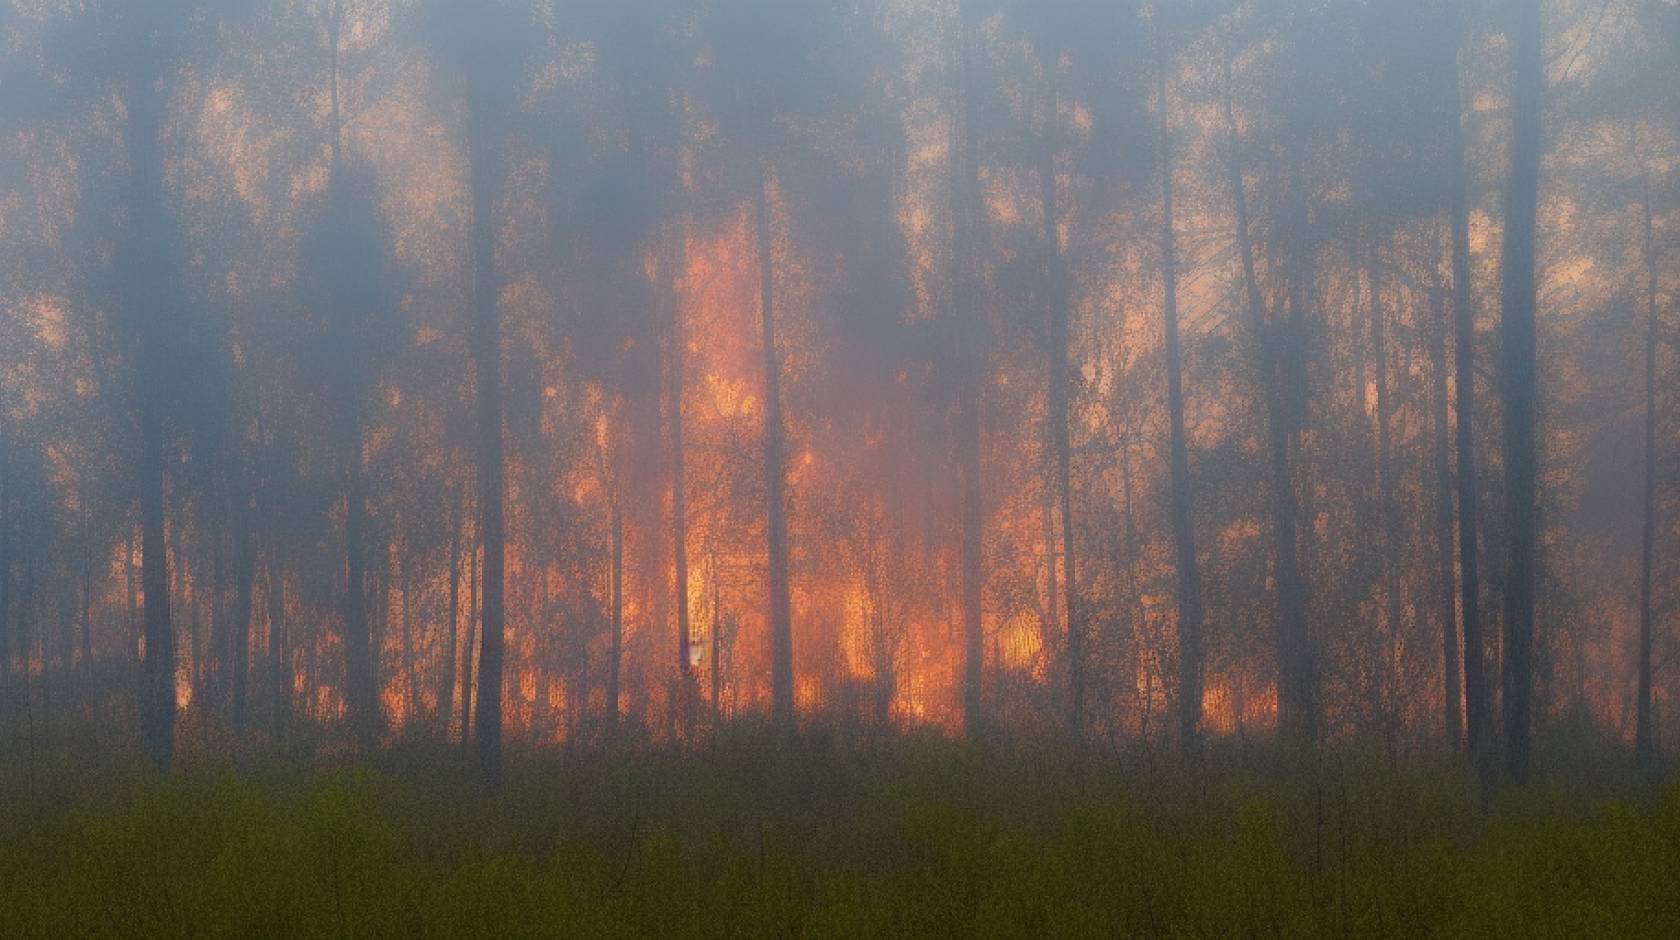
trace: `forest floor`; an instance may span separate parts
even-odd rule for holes
[[[792,740],[743,729],[689,752],[654,748],[510,752],[500,788],[479,787],[459,749],[421,743],[392,748],[364,766],[336,766],[283,749],[189,756],[166,778],[131,761],[5,749],[0,782],[0,936],[815,936],[1680,936],[1680,786],[1655,787],[1613,767],[1627,762],[1615,751],[1551,766],[1532,784],[1481,800],[1450,760],[1390,759],[1355,748],[1287,760],[1265,744],[1217,749],[1195,774],[1141,754],[1093,756],[1042,743],[971,747],[929,735],[879,736],[814,732]]]

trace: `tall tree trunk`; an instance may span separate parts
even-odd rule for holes
[[[1054,469],[1054,485],[1060,513],[1060,530],[1066,612],[1070,733],[1079,738],[1084,731],[1086,682],[1084,626],[1078,605],[1071,484],[1071,450],[1069,421],[1070,373],[1068,351],[1070,330],[1065,274],[1060,242],[1056,167],[1058,106],[1056,77],[1057,55],[1043,56],[1045,107],[1038,165],[1045,245],[1049,371],[1048,418]]]
[[[696,690],[696,679],[691,651],[690,584],[687,544],[683,397],[685,384],[686,337],[682,296],[677,290],[673,279],[683,270],[686,260],[686,231],[680,227],[674,237],[676,263],[664,279],[666,289],[661,294],[671,307],[670,366],[668,397],[670,432],[672,505],[672,538],[675,580],[674,587],[677,639],[676,651],[679,681],[678,688],[679,699],[677,712],[685,729]]]
[[[772,672],[772,719],[778,726],[789,727],[794,721],[794,668],[788,547],[786,522],[785,434],[781,396],[781,365],[775,338],[775,318],[773,305],[774,249],[772,238],[770,197],[771,171],[767,160],[762,164],[756,194],[756,237],[759,263],[763,353],[765,358],[765,406],[764,469],[766,482],[769,593]]]
[[[1645,447],[1644,462],[1643,523],[1641,554],[1640,621],[1636,719],[1636,756],[1640,767],[1648,769],[1655,765],[1656,753],[1652,707],[1653,571],[1657,476],[1656,356],[1659,339],[1658,278],[1649,176],[1642,163],[1644,258],[1646,270],[1645,407],[1644,424]]]
[[[412,602],[410,571],[410,561],[407,544],[405,539],[400,545],[398,587],[401,606],[401,638],[404,674],[406,686],[404,731],[413,728],[419,716],[419,695],[413,637]]]
[[[1157,67],[1157,90],[1160,106],[1160,142],[1162,213],[1160,244],[1163,285],[1163,324],[1169,418],[1170,496],[1178,599],[1179,691],[1178,705],[1181,745],[1186,756],[1199,756],[1202,712],[1203,666],[1202,638],[1204,618],[1200,568],[1195,546],[1192,486],[1188,462],[1177,296],[1177,260],[1175,235],[1173,172],[1165,50]]]
[[[1237,240],[1244,284],[1249,328],[1259,344],[1267,429],[1267,456],[1274,550],[1274,573],[1279,618],[1276,631],[1279,729],[1285,734],[1310,741],[1316,734],[1311,654],[1308,640],[1306,595],[1299,554],[1298,523],[1299,507],[1294,487],[1291,452],[1296,424],[1294,352],[1286,345],[1300,334],[1294,321],[1300,314],[1300,304],[1291,302],[1289,329],[1281,329],[1267,318],[1268,308],[1259,286],[1249,221],[1240,147],[1235,124],[1229,60],[1222,61],[1224,90],[1223,111],[1228,150],[1228,178],[1234,204]],[[1291,292],[1303,290],[1300,271],[1290,271]],[[1305,198],[1296,192],[1292,199]]]
[[[461,561],[461,521],[458,503],[450,517],[451,531],[449,589],[449,603],[446,626],[447,651],[444,661],[444,673],[439,696],[439,728],[446,742],[451,738],[455,712],[456,681],[458,675]]]
[[[474,709],[475,669],[478,628],[481,619],[480,590],[480,550],[475,532],[474,541],[469,554],[467,630],[462,652],[461,703],[460,701],[462,738],[463,743],[472,736]]]
[[[170,609],[169,568],[165,538],[163,375],[161,326],[168,313],[162,283],[167,274],[164,244],[163,167],[158,148],[163,102],[156,86],[159,77],[154,64],[143,54],[137,57],[129,77],[125,139],[130,173],[132,221],[128,238],[142,286],[129,297],[135,305],[132,328],[138,332],[137,387],[140,459],[137,465],[142,531],[141,561],[144,598],[145,667],[140,705],[143,745],[154,766],[167,770],[172,758],[176,707],[175,684],[175,641]],[[135,6],[134,34],[147,36],[152,25],[144,4]]]
[[[978,227],[980,223],[978,113],[972,68],[971,9],[958,0],[958,54],[961,103],[960,132],[952,140],[952,297],[959,323],[960,393],[957,434],[958,463],[960,476],[961,579],[964,644],[964,728],[971,740],[984,734],[984,696],[983,598],[985,585],[982,438],[982,409],[985,361],[982,315],[979,300],[977,257]]]
[[[346,472],[346,525],[345,529],[346,581],[344,600],[344,634],[346,675],[344,694],[348,722],[353,736],[364,750],[371,750],[376,744],[375,698],[373,680],[371,629],[368,614],[365,524],[366,514],[365,475],[362,468],[360,421],[352,417],[352,427],[343,450]],[[352,412],[360,411],[351,403]]]
[[[1513,135],[1503,237],[1502,325],[1504,433],[1508,567],[1505,595],[1503,704],[1507,771],[1517,780],[1527,779],[1532,727],[1533,641],[1535,612],[1537,460],[1536,437],[1536,263],[1535,250],[1544,76],[1539,0],[1515,0],[1509,33],[1514,47]]]
[[[239,530],[236,537],[235,608],[232,614],[231,657],[228,664],[231,696],[233,729],[237,735],[243,736],[246,730],[247,710],[247,686],[249,666],[250,637],[256,561],[254,533],[250,531],[250,523],[248,519],[234,522]]]
[[[82,497],[83,521],[81,569],[81,601],[80,610],[81,664],[84,670],[92,669],[92,631],[91,614],[93,587],[93,555],[92,512],[87,508],[85,492]]]
[[[501,749],[505,571],[503,433],[500,369],[500,338],[492,210],[493,152],[487,102],[472,78],[468,109],[473,226],[474,288],[474,344],[478,389],[478,452],[480,529],[484,550],[482,599],[483,623],[479,670],[477,713],[477,745],[480,768],[487,780],[498,779]]]
[[[618,494],[615,492],[611,509],[610,534],[610,635],[609,664],[605,703],[608,727],[616,727],[620,710],[620,677],[623,636],[623,515]]]
[[[0,412],[0,716],[4,715],[8,702],[11,667],[11,571],[12,563],[9,501],[11,493],[10,478],[9,442],[3,422],[6,415]]]
[[[1485,645],[1480,608],[1479,506],[1474,426],[1475,410],[1475,320],[1468,222],[1468,204],[1457,51],[1462,36],[1455,35],[1453,53],[1448,63],[1450,106],[1447,121],[1453,311],[1454,323],[1454,400],[1458,541],[1462,627],[1466,742],[1471,763],[1483,777],[1487,774],[1491,744],[1491,716],[1485,664]]]
[[[1391,747],[1396,733],[1397,705],[1396,693],[1400,677],[1397,663],[1392,660],[1395,644],[1402,635],[1401,561],[1404,541],[1395,500],[1396,472],[1392,464],[1393,397],[1388,386],[1388,325],[1381,277],[1379,245],[1372,243],[1366,259],[1370,296],[1377,405],[1377,462],[1380,527],[1382,533],[1385,607],[1385,625],[1381,662],[1374,665],[1380,670],[1385,734]]]
[[[284,574],[277,556],[277,549],[271,545],[267,561],[266,580],[266,596],[268,612],[268,649],[270,692],[273,712],[271,716],[275,735],[280,734],[291,721],[293,678],[290,646],[285,615]]]
[[[1440,242],[1437,234],[1430,269],[1430,326],[1427,334],[1432,376],[1432,425],[1435,486],[1437,574],[1439,593],[1439,621],[1442,639],[1444,707],[1444,734],[1454,752],[1462,747],[1462,725],[1453,520],[1453,484],[1451,464],[1449,419],[1448,368],[1445,348],[1448,325],[1445,318],[1445,298],[1440,276]]]

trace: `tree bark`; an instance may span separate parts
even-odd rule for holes
[[[785,435],[781,396],[781,364],[776,344],[773,300],[774,266],[770,198],[771,170],[767,160],[761,167],[756,196],[756,236],[759,265],[763,352],[765,359],[765,405],[764,468],[766,480],[769,598],[772,670],[772,720],[777,725],[790,728],[795,718],[793,651],[788,540],[786,526]]]
[[[1536,265],[1535,250],[1544,76],[1539,0],[1515,0],[1510,35],[1514,48],[1516,72],[1513,89],[1513,135],[1503,237],[1502,325],[1504,436],[1508,568],[1505,594],[1503,706],[1507,772],[1517,781],[1527,779],[1532,728],[1533,642],[1535,612],[1537,460],[1535,403],[1536,393]]]

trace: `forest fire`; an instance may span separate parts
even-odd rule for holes
[[[1675,299],[1680,293],[1680,9],[1673,0],[1083,2],[1079,0],[268,0],[40,1],[0,14],[0,741],[37,771],[36,746],[142,753],[156,772],[226,755],[375,763],[432,748],[468,760],[484,792],[556,754],[678,755],[696,788],[757,771],[699,769],[736,734],[849,772],[908,753],[962,755],[917,781],[967,773],[1019,747],[1024,778],[1067,757],[1198,775],[1262,746],[1286,763],[1328,753],[1380,752],[1395,772],[1445,756],[1485,811],[1497,786],[1622,750],[1648,782],[1680,747],[1676,656]],[[1093,790],[1011,792],[1025,802],[1075,806]],[[1245,814],[1229,843],[1271,838]],[[1009,859],[1005,826],[977,857]]]

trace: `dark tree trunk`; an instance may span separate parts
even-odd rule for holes
[[[608,727],[616,727],[620,710],[620,678],[623,632],[623,515],[618,496],[615,492],[611,509],[610,534],[610,645],[605,707]]]
[[[460,600],[461,560],[461,521],[458,505],[450,517],[451,532],[450,557],[449,603],[446,626],[447,651],[444,660],[444,673],[439,696],[439,728],[446,741],[451,738],[455,713],[456,682],[458,677]]]
[[[1491,744],[1491,722],[1480,605],[1479,505],[1474,428],[1475,406],[1475,328],[1468,221],[1469,214],[1456,46],[1460,39],[1455,37],[1454,54],[1448,64],[1450,95],[1447,125],[1448,147],[1454,336],[1454,404],[1458,538],[1462,627],[1466,745],[1473,766],[1485,776]]]
[[[406,730],[414,726],[419,716],[419,693],[414,649],[412,607],[413,595],[411,590],[410,561],[407,544],[405,540],[401,545],[401,553],[397,563],[399,567],[398,582],[399,599],[402,607],[401,620],[401,638],[404,676],[406,685],[404,726]]]
[[[471,190],[473,212],[474,306],[473,340],[478,388],[478,452],[480,529],[483,546],[482,630],[477,701],[477,750],[481,772],[489,781],[498,779],[501,755],[505,569],[503,435],[500,369],[500,338],[492,211],[493,150],[486,103],[475,84],[469,91],[468,107]]]
[[[670,367],[668,395],[670,435],[672,507],[672,539],[675,580],[674,587],[677,639],[676,651],[679,681],[679,699],[677,712],[686,728],[696,689],[696,679],[691,651],[690,584],[687,545],[683,396],[685,384],[686,337],[682,296],[673,289],[665,289],[661,294],[671,306]],[[664,280],[667,288],[671,288],[672,278],[683,269],[686,258],[686,233],[679,229],[674,238],[678,246],[672,253],[677,263]]]
[[[958,320],[960,387],[956,430],[960,493],[961,584],[964,649],[963,717],[966,734],[972,739],[984,734],[984,647],[983,643],[984,547],[983,467],[982,462],[983,331],[978,296],[975,246],[979,221],[977,106],[972,69],[970,9],[959,0],[957,50],[959,69],[955,91],[961,98],[960,113],[953,107],[954,126],[951,143],[952,253],[951,261],[953,314]]]
[[[1163,284],[1164,351],[1169,419],[1170,496],[1178,595],[1179,687],[1178,709],[1181,745],[1186,755],[1193,757],[1200,753],[1203,676],[1202,632],[1204,619],[1200,569],[1195,546],[1191,480],[1188,461],[1177,296],[1177,263],[1174,217],[1173,170],[1165,54],[1157,69],[1157,91],[1160,104],[1160,141],[1162,212],[1160,243]]]
[[[161,282],[166,274],[163,168],[158,146],[163,102],[156,87],[158,72],[142,52],[129,75],[125,139],[130,173],[132,224],[128,236],[134,270],[143,283],[129,298],[133,306],[131,327],[138,336],[137,393],[140,457],[137,466],[142,532],[141,560],[144,607],[145,663],[140,707],[143,747],[156,768],[167,769],[172,759],[176,706],[175,683],[175,641],[170,609],[169,568],[165,539],[164,459],[162,328],[169,311]],[[137,31],[150,31],[150,15],[138,4],[130,27]]]
[[[769,187],[772,179],[767,161],[762,167],[756,194],[756,237],[759,262],[763,352],[765,359],[765,406],[764,469],[766,480],[770,635],[772,667],[772,716],[775,723],[786,728],[794,722],[794,664],[791,619],[789,556],[786,520],[785,436],[781,396],[781,366],[775,338],[775,318],[773,304],[774,264]]]
[[[1513,136],[1503,238],[1502,324],[1504,441],[1508,567],[1505,595],[1503,705],[1507,771],[1519,781],[1527,778],[1532,727],[1533,645],[1535,611],[1537,482],[1536,414],[1536,316],[1535,249],[1544,79],[1539,0],[1515,0],[1510,31],[1515,57],[1513,96]]]
[[[1369,284],[1377,401],[1377,462],[1379,507],[1383,549],[1385,612],[1385,631],[1383,635],[1382,661],[1374,665],[1382,679],[1378,686],[1382,693],[1384,734],[1391,749],[1397,732],[1397,686],[1400,676],[1391,658],[1396,641],[1402,634],[1401,562],[1404,538],[1395,500],[1396,472],[1392,464],[1393,396],[1389,387],[1388,362],[1388,325],[1382,286],[1379,248],[1372,244],[1367,255],[1367,272]]]
[[[273,728],[278,736],[287,726],[291,720],[293,678],[291,652],[285,615],[284,576],[275,548],[271,546],[267,562],[266,581],[266,596],[268,612],[268,651]]]
[[[1658,296],[1658,276],[1649,178],[1642,165],[1644,257],[1646,273],[1645,404],[1644,427],[1645,448],[1644,461],[1643,522],[1641,556],[1639,658],[1638,666],[1636,720],[1636,754],[1639,765],[1647,770],[1655,765],[1656,752],[1652,704],[1653,590],[1652,580],[1656,518],[1657,467],[1656,360],[1659,337]]]
[[[1432,427],[1435,480],[1436,538],[1439,620],[1442,641],[1444,709],[1444,733],[1454,752],[1462,747],[1462,725],[1453,520],[1453,485],[1450,450],[1448,372],[1446,353],[1446,335],[1450,325],[1446,321],[1444,294],[1439,273],[1439,242],[1437,238],[1430,280],[1430,322],[1428,340],[1432,380]]]
[[[246,729],[247,713],[247,682],[248,678],[252,605],[256,563],[254,537],[248,519],[235,522],[239,530],[236,537],[235,604],[231,619],[231,655],[227,663],[231,696],[233,730],[237,735],[243,736]]]
[[[480,595],[480,550],[475,538],[469,555],[467,631],[462,651],[461,699],[460,703],[462,736],[463,743],[472,736],[473,703],[478,627],[481,618]]]
[[[1071,484],[1071,450],[1069,420],[1070,374],[1068,352],[1070,330],[1066,282],[1060,242],[1056,167],[1057,84],[1055,79],[1056,55],[1043,56],[1045,104],[1038,170],[1043,217],[1046,270],[1048,355],[1049,363],[1048,418],[1056,499],[1060,512],[1060,533],[1063,570],[1062,584],[1065,595],[1069,681],[1069,731],[1077,738],[1084,732],[1086,681],[1084,626],[1078,605]]]

